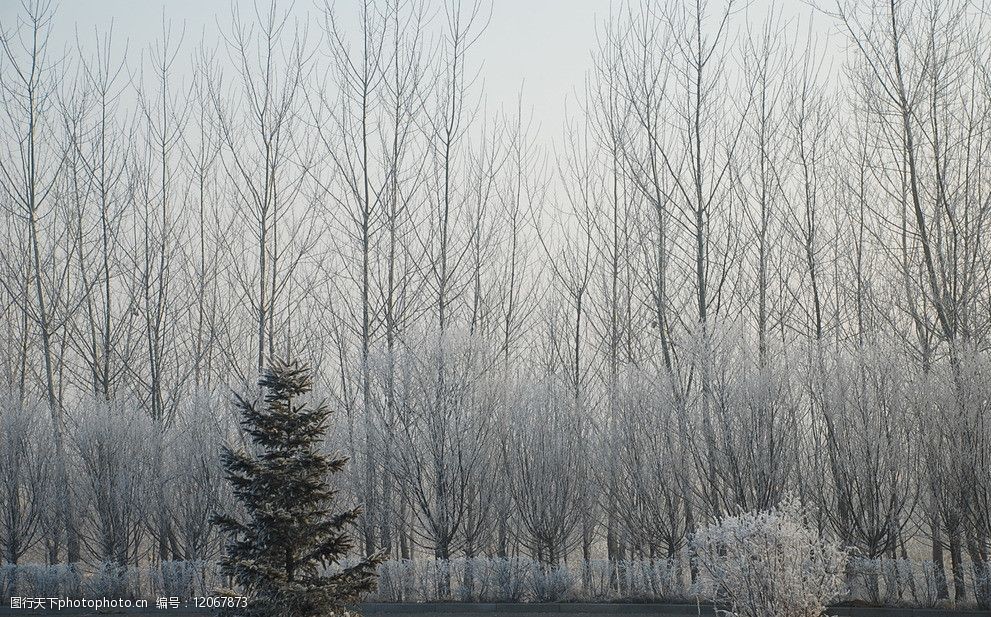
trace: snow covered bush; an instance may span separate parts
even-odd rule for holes
[[[557,602],[569,599],[577,582],[566,567],[562,566],[534,562],[532,569],[532,595],[536,602]]]
[[[619,564],[620,586],[631,599],[649,600],[655,598],[662,598],[674,600],[687,599],[685,577],[681,567],[681,563],[676,559],[652,559],[648,560],[624,560]]]
[[[468,600],[474,602],[536,602],[557,600],[591,602],[670,602],[693,601],[701,591],[712,595],[714,578],[699,563],[701,588],[689,585],[689,550],[683,558],[622,560],[572,560],[553,568],[528,557],[490,557],[460,558],[440,563],[430,557],[386,561],[378,565],[378,589],[365,599],[371,602],[446,602]],[[98,597],[115,591],[127,597],[152,599],[161,596],[205,596],[227,584],[215,561],[167,561],[126,567],[109,564],[76,565],[0,564],[0,605],[14,595],[37,597]],[[849,594],[844,590],[843,600],[865,603],[932,608],[940,602],[934,563],[926,561],[851,558],[845,567],[845,583],[850,586]],[[965,582],[969,598],[975,598],[980,581],[970,568]],[[867,595],[867,579],[880,580],[879,595]],[[328,569],[336,572],[358,562],[355,556]],[[440,595],[442,577],[449,577],[453,584],[446,594]],[[811,542],[804,546],[810,556],[818,555],[819,548]],[[819,566],[814,559],[808,565],[808,581]],[[474,574],[469,580],[464,576],[470,561]],[[790,550],[799,544],[782,542],[780,548]],[[740,610],[722,615],[752,615]],[[775,579],[778,589],[785,589],[781,578]],[[797,613],[768,613],[773,617]],[[740,556],[739,549],[724,554]],[[754,569],[767,565],[758,560]]]
[[[82,583],[83,575],[76,564],[45,565],[41,564],[26,564],[22,565],[6,564],[0,567],[0,601],[8,602],[11,596],[47,597],[63,597],[67,596],[78,597],[83,593]]]
[[[489,565],[486,571],[492,581],[488,586],[489,591],[484,599],[491,601],[519,602],[524,596],[525,589],[524,584],[525,579],[524,564],[527,560],[520,558],[494,558],[489,560]]]
[[[176,557],[188,562],[212,559],[218,555],[221,544],[218,528],[210,524],[210,516],[217,510],[231,509],[232,494],[224,480],[220,457],[222,445],[231,445],[236,434],[235,421],[225,392],[198,391],[183,401],[174,420],[174,429],[162,441],[164,478],[156,478],[155,487],[157,494],[163,497],[164,504],[155,504],[155,514],[159,517],[165,516],[165,521],[156,521],[160,527],[171,532],[177,545]]]
[[[387,602],[404,602],[415,596],[416,591],[413,581],[413,574],[414,562],[408,559],[400,559],[398,560],[389,560],[379,565],[378,570],[378,585],[374,596],[376,601]]]
[[[144,576],[143,568],[125,565],[114,561],[100,562],[92,574],[84,579],[82,589],[83,597],[92,598],[108,597],[129,598],[136,598],[141,597],[144,586]]]
[[[211,595],[222,580],[222,575],[218,564],[210,561],[194,560],[196,561],[164,561],[149,567],[148,577],[151,588],[148,593],[156,596],[167,596],[190,597]]]
[[[879,558],[875,559],[853,556],[849,560],[847,571],[848,599],[854,601],[876,606],[901,606],[905,605],[934,606],[939,602],[939,589],[936,579],[935,565],[932,561],[916,562],[904,559]]]
[[[817,531],[807,526],[805,512],[796,501],[786,500],[782,506],[765,511],[751,512],[724,519],[703,529],[692,538],[692,556],[700,572],[701,593],[715,603],[717,614],[727,617],[820,617],[826,604],[842,591],[847,555],[839,546],[822,538]]]

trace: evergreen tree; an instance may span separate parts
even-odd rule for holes
[[[361,593],[374,589],[374,569],[380,559],[377,555],[345,568],[339,562],[352,549],[352,542],[344,528],[358,517],[359,510],[334,511],[333,505],[335,493],[326,482],[329,474],[341,471],[348,459],[327,457],[319,451],[330,411],[323,402],[315,407],[303,401],[312,386],[308,369],[295,362],[274,364],[262,373],[259,384],[264,392],[264,406],[236,396],[236,404],[242,416],[242,423],[254,444],[253,452],[224,448],[223,463],[234,493],[247,515],[243,522],[230,515],[215,514],[213,521],[230,536],[221,566],[249,598],[248,615],[299,617],[345,614],[344,604],[356,601]]]

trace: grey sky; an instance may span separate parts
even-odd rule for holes
[[[539,127],[538,141],[546,145],[560,136],[566,110],[575,110],[575,92],[580,90],[591,64],[590,55],[596,44],[596,28],[608,15],[614,0],[493,0],[491,20],[471,59],[477,65],[481,63],[487,109],[493,111],[505,106],[514,107],[522,87],[524,108],[532,110],[533,120]],[[115,42],[122,48],[126,40],[129,61],[147,48],[161,34],[163,10],[167,19],[185,28],[186,52],[203,36],[209,44],[216,40],[216,23],[227,24],[233,1],[249,12],[253,3],[248,0],[55,0],[57,11],[55,36],[57,46],[71,42],[77,30],[86,44],[92,42],[95,27],[104,32],[113,22]],[[804,0],[752,0],[735,20],[739,24],[761,24],[771,7],[780,13],[792,32],[798,30],[799,18],[804,25],[813,11]],[[319,25],[314,18],[318,13],[323,0],[295,0],[293,8],[316,31]],[[0,0],[0,21],[9,25],[20,8],[19,0]],[[359,0],[335,0],[334,6],[343,16],[356,15]],[[821,33],[826,30],[824,17],[817,16],[815,30]],[[718,10],[720,2],[712,1],[712,10]]]

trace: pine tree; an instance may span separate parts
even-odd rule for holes
[[[229,535],[226,554],[221,563],[222,571],[233,579],[248,598],[248,615],[298,617],[345,614],[344,606],[374,588],[374,570],[381,558],[374,556],[344,568],[339,561],[352,549],[352,541],[344,529],[358,517],[359,510],[333,511],[335,492],[327,483],[328,475],[342,470],[348,459],[327,457],[319,451],[331,410],[323,403],[313,407],[302,400],[313,388],[308,369],[295,362],[275,363],[263,373],[258,383],[264,392],[264,406],[237,396],[234,401],[242,416],[241,422],[255,445],[253,452],[224,448],[223,463],[235,496],[244,507],[246,521],[224,514],[215,514],[212,521]]]

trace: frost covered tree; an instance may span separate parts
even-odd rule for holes
[[[592,473],[588,443],[589,422],[582,416],[580,407],[568,391],[567,382],[560,376],[547,374],[542,381],[522,390],[512,402],[514,412],[509,418],[503,455],[509,478],[509,491],[516,505],[522,542],[539,561],[557,566],[580,541],[582,515],[591,498],[589,484]]]
[[[692,538],[692,556],[703,576],[703,582],[710,598],[716,603],[716,613],[725,617],[818,617],[823,614],[825,604],[842,591],[843,575],[847,557],[837,544],[823,538],[808,524],[808,515],[797,501],[786,498],[781,506],[765,511],[755,511],[724,519],[701,530]]]
[[[424,549],[431,550],[437,559],[446,561],[481,535],[482,527],[489,524],[490,520],[477,520],[476,512],[490,513],[492,477],[493,443],[494,385],[483,371],[487,350],[471,337],[450,333],[426,335],[416,349],[408,348],[403,351],[397,392],[402,403],[398,419],[397,448],[394,473],[416,522],[414,541]],[[445,578],[440,581],[442,595],[448,592],[450,581]]]
[[[330,411],[323,403],[313,406],[304,399],[312,388],[309,369],[295,362],[276,362],[263,372],[258,384],[264,390],[264,406],[238,397],[236,403],[254,447],[251,451],[224,449],[222,460],[235,495],[248,516],[243,521],[230,514],[217,514],[212,521],[230,536],[226,554],[221,561],[222,568],[250,598],[249,609],[252,615],[312,616],[345,613],[344,604],[373,589],[377,555],[343,568],[339,562],[354,546],[345,528],[359,517],[358,509],[338,511],[334,509],[335,490],[328,485],[328,475],[342,471],[348,459],[330,457],[319,451]]]
[[[52,471],[50,442],[44,438],[44,431],[48,428],[43,424],[45,410],[40,402],[23,401],[14,393],[5,393],[0,401],[0,560],[14,564],[30,550],[39,538],[50,489]]]
[[[174,543],[173,553],[183,560],[194,561],[215,558],[221,547],[218,529],[209,523],[213,512],[226,507],[230,500],[230,492],[224,482],[220,446],[231,433],[233,423],[229,413],[217,413],[216,396],[210,392],[198,392],[181,408],[176,419],[176,430],[170,434],[165,446],[167,457],[165,468],[169,480],[167,497],[173,532],[170,542]]]
[[[823,501],[820,508],[845,546],[854,547],[858,555],[873,559],[894,554],[897,547],[904,544],[903,535],[915,506],[916,494],[912,473],[917,467],[916,445],[912,439],[910,376],[900,362],[891,361],[893,354],[883,348],[863,348],[848,358],[837,354],[821,376],[812,398],[814,408],[822,417],[815,417],[815,427],[822,445],[814,449],[813,458],[821,470],[816,475],[825,482],[816,492]]]
[[[709,364],[709,398],[702,397],[696,404],[697,425],[700,436],[692,448],[698,468],[704,473],[699,493],[713,515],[752,510],[764,510],[778,503],[791,484],[797,457],[800,413],[785,366],[786,357],[760,359],[752,354],[753,345],[735,332],[713,327],[696,345],[700,353],[707,355],[697,361]]]
[[[761,25],[742,0],[622,1],[598,25],[586,83],[562,109],[562,135],[527,117],[529,84],[511,98],[487,98],[486,24],[506,9],[487,0],[358,0],[320,8],[267,0],[247,11],[236,5],[196,44],[165,14],[158,34],[130,45],[94,10],[74,42],[61,0],[21,0],[0,21],[0,390],[14,394],[0,401],[0,561],[162,566],[172,560],[207,561],[220,556],[224,538],[210,515],[235,507],[220,460],[222,443],[236,440],[230,416],[211,393],[250,387],[271,357],[304,356],[333,410],[326,435],[350,461],[334,483],[343,502],[361,506],[354,555],[384,552],[402,560],[379,585],[390,590],[417,568],[434,568],[424,584],[436,597],[481,597],[489,574],[474,557],[497,556],[507,565],[526,555],[565,566],[608,559],[581,569],[586,591],[602,580],[619,594],[631,591],[638,560],[679,559],[701,521],[774,507],[792,490],[815,508],[816,525],[850,549],[852,589],[957,603],[991,603],[991,180],[990,14],[975,0],[825,0],[807,23],[792,29],[787,11]],[[925,557],[924,579],[881,575]],[[816,37],[831,23],[838,36]]]
[[[690,495],[686,489],[692,481],[691,459],[677,430],[656,430],[660,427],[676,425],[678,408],[667,375],[653,376],[644,371],[627,371],[619,378],[616,393],[619,412],[617,442],[620,446],[618,503],[620,515],[631,537],[652,556],[675,558],[684,545],[687,533],[687,517]]]
[[[146,538],[145,497],[152,478],[153,468],[145,447],[154,439],[155,428],[149,416],[132,413],[136,404],[92,398],[83,402],[75,412],[80,424],[73,435],[73,465],[78,482],[75,487],[84,515],[80,536],[81,543],[96,559],[114,568],[139,563]]]

